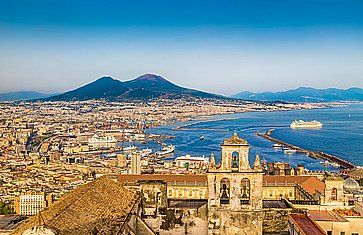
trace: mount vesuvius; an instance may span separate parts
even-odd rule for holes
[[[105,99],[110,101],[133,100],[144,100],[163,97],[168,98],[194,97],[207,98],[227,98],[220,95],[213,94],[192,89],[181,87],[171,82],[160,76],[152,74],[144,74],[132,80],[123,82],[109,77],[102,77],[86,85],[59,95],[54,96],[43,99],[49,101],[81,101],[95,99]]]

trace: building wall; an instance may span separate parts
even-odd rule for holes
[[[209,234],[232,235],[242,234],[246,235],[248,234],[261,235],[263,230],[263,211],[248,211],[244,212],[224,210],[218,210],[212,209],[209,214]]]
[[[262,209],[262,187],[263,175],[260,173],[255,173],[252,172],[248,173],[212,173],[208,174],[208,184],[209,198],[208,202],[210,207],[214,207],[226,209],[237,210],[251,210]],[[241,185],[242,179],[248,179],[250,183],[249,200],[249,204],[241,204],[241,192],[242,188]],[[221,204],[221,198],[223,189],[221,183],[222,179],[228,179],[230,184],[229,191],[229,198],[230,202],[227,204]]]
[[[323,221],[314,221],[326,232],[331,231],[332,233],[332,235],[341,235],[341,232],[345,232],[346,235],[350,235],[351,233],[347,232],[349,231],[349,222],[341,222]]]
[[[263,186],[263,199],[268,200],[277,200],[281,198],[281,197],[284,198],[292,200],[295,200],[295,186],[293,185],[281,186],[277,186],[273,185],[275,186]]]
[[[44,209],[47,205],[52,203],[53,198],[51,196],[47,196],[47,200],[52,200],[48,203],[47,201],[44,193],[42,194],[36,194],[20,195],[15,197],[14,200],[14,209],[17,214],[24,215],[34,215],[38,213]]]
[[[324,204],[333,204],[340,203],[340,204],[344,203],[344,193],[343,188],[344,180],[340,178],[327,178],[325,181],[324,200]]]
[[[207,199],[208,197],[208,190],[206,186],[190,185],[178,185],[168,184],[168,188],[167,197],[169,199]]]

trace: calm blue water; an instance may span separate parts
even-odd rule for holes
[[[173,135],[177,138],[165,141],[165,143],[176,145],[176,150],[173,157],[189,154],[193,156],[208,156],[214,152],[217,162],[220,158],[220,145],[224,139],[228,138],[236,131],[240,136],[248,141],[251,146],[250,155],[250,164],[254,159],[256,154],[260,155],[262,159],[269,161],[284,161],[289,163],[294,166],[301,163],[309,170],[329,170],[338,169],[331,167],[325,167],[321,165],[319,160],[312,159],[302,154],[285,155],[281,150],[277,151],[272,148],[272,143],[256,135],[256,132],[264,132],[272,128],[276,129],[272,136],[301,147],[312,150],[323,151],[337,156],[347,160],[357,165],[363,165],[363,104],[352,104],[347,106],[325,109],[288,111],[272,112],[255,112],[211,117],[209,121],[205,121],[201,122],[193,121],[166,126],[148,130],[149,133],[157,133]],[[294,130],[289,127],[290,123],[296,119],[311,120],[318,120],[324,124],[323,128],[319,129],[310,129]],[[179,130],[172,130],[177,126],[185,125],[190,124],[185,129]],[[149,147],[159,149],[156,145],[151,143]],[[205,140],[200,140],[200,136],[204,136]]]

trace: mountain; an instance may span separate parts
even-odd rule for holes
[[[225,97],[196,90],[186,88],[178,86],[160,76],[152,74],[145,74],[132,80],[124,82],[108,77],[104,77],[97,79],[97,80],[86,85],[59,95],[47,98],[44,100],[55,101],[87,100],[93,99],[120,100],[144,100],[154,98],[163,97],[167,98],[192,97],[215,98],[225,98]]]
[[[8,101],[25,100],[38,99],[45,98],[51,96],[51,95],[33,91],[18,91],[18,92],[0,93],[0,101]]]
[[[339,89],[334,88],[322,89],[317,89],[306,87],[301,87],[299,88],[281,92],[269,92],[255,93],[244,91],[232,96],[235,98],[244,99],[248,100],[271,101],[302,102],[323,102],[346,101],[363,101],[363,89],[359,88]]]
[[[73,100],[80,100],[99,99],[103,98],[108,99],[112,99],[115,97],[119,97],[123,95],[129,89],[124,86],[122,82],[114,79],[110,77],[101,77],[95,81],[71,91],[66,92],[52,97],[46,98],[46,100],[53,101],[57,101],[64,100],[68,101]]]

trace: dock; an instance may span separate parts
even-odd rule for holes
[[[345,169],[349,169],[356,168],[356,166],[351,163],[336,156],[322,152],[318,151],[314,151],[308,150],[302,148],[283,141],[273,137],[271,135],[274,130],[275,129],[271,129],[264,133],[257,133],[257,135],[270,141],[279,144],[284,147],[294,150],[296,150],[296,152],[303,153],[312,158],[316,159],[320,159],[334,163],[339,164],[340,167]]]

